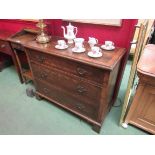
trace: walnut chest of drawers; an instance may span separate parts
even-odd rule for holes
[[[73,53],[72,49],[74,45],[70,45],[69,49],[63,50],[59,50],[55,49],[56,41],[60,38],[53,37],[52,41],[47,44],[39,44],[34,41],[29,42],[24,45],[30,66],[32,71],[34,82],[36,89],[36,93],[37,97],[44,98],[65,109],[79,116],[87,121],[93,125],[93,129],[99,133],[101,126],[106,114],[114,102],[114,94],[121,61],[125,53],[125,49],[121,48],[117,48],[113,51],[103,51],[103,57],[95,59],[88,57],[87,53],[90,50],[86,42],[85,44],[86,52],[82,53]]]

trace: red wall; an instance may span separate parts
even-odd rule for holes
[[[114,42],[116,46],[123,47],[129,49],[130,45],[130,42],[132,39],[134,31],[134,25],[136,25],[138,20],[136,19],[123,19],[121,27],[109,26],[98,25],[90,24],[78,23],[74,23],[72,22],[73,25],[78,27],[78,30],[77,37],[82,37],[88,40],[88,37],[96,37],[102,45],[103,42],[104,43],[105,40],[110,40]],[[27,21],[17,20],[12,20],[2,19],[4,20],[0,20],[0,29],[8,30],[14,32],[16,32],[26,27],[27,28],[36,28],[36,22]],[[48,25],[48,27],[47,27],[50,34],[54,35],[63,36],[63,33],[61,27],[63,25],[68,25],[68,22],[63,21],[60,19],[46,19],[45,21]]]
[[[2,20],[1,18],[0,23],[0,29],[7,30],[12,32],[16,32],[26,27],[27,28],[35,28],[36,22],[27,21],[19,20],[12,20],[4,19]]]

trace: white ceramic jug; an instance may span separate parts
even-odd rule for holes
[[[64,26],[60,27],[63,29],[63,34],[65,39],[66,38],[67,39],[69,44],[72,43],[73,43],[73,39],[76,38],[77,30],[78,32],[77,27],[72,26],[70,22],[68,26],[66,26],[67,28],[67,32],[65,31],[65,27]],[[74,31],[75,29],[75,33]]]

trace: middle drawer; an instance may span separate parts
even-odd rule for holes
[[[84,101],[89,103],[96,107],[98,107],[100,100],[102,90],[103,89],[99,87],[82,81],[75,77],[70,77],[64,74],[59,72],[58,70],[54,69],[49,69],[45,67],[41,66],[36,65],[38,64],[32,63],[31,62],[31,66],[33,71],[34,77],[42,81],[44,81],[49,84],[54,85],[70,93],[76,97],[77,98],[79,98]]]

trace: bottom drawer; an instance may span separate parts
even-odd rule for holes
[[[97,115],[97,108],[94,107],[89,104],[79,100],[76,98],[75,100],[74,96],[71,95],[71,93],[65,91],[57,87],[50,84],[50,85],[46,83],[39,80],[36,80],[36,88],[39,93],[42,94],[47,97],[50,98],[55,101],[67,107],[68,108],[73,110],[79,113],[89,117],[93,119],[95,119]]]

